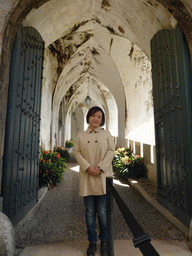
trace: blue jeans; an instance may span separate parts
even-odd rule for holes
[[[106,214],[106,195],[103,195],[99,196],[88,196],[84,197],[84,202],[86,209],[86,219],[88,238],[89,242],[93,243],[97,243],[96,222],[96,214],[98,215],[98,219],[100,231],[99,237],[101,241],[105,241],[107,240],[106,223],[107,219]]]

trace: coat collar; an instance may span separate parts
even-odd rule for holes
[[[95,133],[100,131],[102,129],[99,127],[93,130],[89,127],[88,127],[86,131],[88,133],[90,133],[95,132]]]

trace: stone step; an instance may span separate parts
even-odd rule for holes
[[[74,241],[70,242],[66,242],[55,244],[50,244],[42,245],[31,247],[27,247],[21,252],[20,256],[45,256],[43,255],[50,256],[85,256],[88,245],[88,242],[84,241]],[[187,256],[192,254],[185,243],[177,241],[164,240],[155,240],[151,243],[157,251],[161,256],[166,256],[170,255],[179,256],[183,255]],[[139,249],[134,247],[132,240],[114,240],[114,256],[141,256],[142,254]],[[99,252],[100,246],[98,242],[98,247],[97,252],[95,256],[100,256],[100,250]]]

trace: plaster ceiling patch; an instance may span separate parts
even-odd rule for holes
[[[44,4],[37,9],[33,9],[27,16],[23,23],[24,26],[32,26],[39,31],[44,41],[46,47],[51,44],[59,38],[71,33],[72,31],[78,33],[82,27],[86,28],[86,22],[95,20],[95,28],[92,22],[93,27],[88,27],[95,33],[105,33],[118,35],[128,39],[139,46],[145,53],[149,55],[149,42],[153,35],[160,29],[174,27],[176,24],[175,20],[167,10],[155,0],[149,2],[144,0],[118,0],[120,1],[112,0],[93,0],[51,0]],[[98,29],[98,25],[100,25],[100,29]]]

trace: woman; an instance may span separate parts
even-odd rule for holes
[[[87,251],[87,256],[93,256],[95,255],[97,239],[96,226],[96,212],[98,217],[100,232],[99,236],[101,243],[100,251],[103,256],[107,255],[107,247],[106,242],[107,238],[106,233],[106,176],[112,176],[112,160],[114,156],[115,146],[110,132],[105,130],[101,128],[105,122],[105,116],[103,110],[96,106],[89,110],[86,118],[89,125],[88,129],[86,131],[78,133],[76,141],[74,147],[74,151],[75,157],[80,166],[79,195],[84,197],[84,202],[86,210],[86,219],[87,229],[89,244]]]

